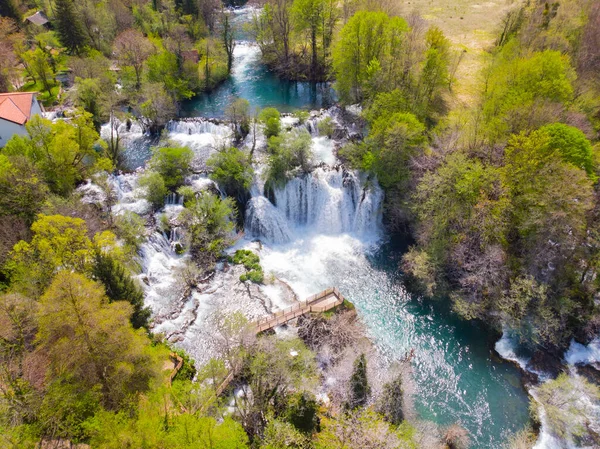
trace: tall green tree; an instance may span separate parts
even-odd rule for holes
[[[47,351],[50,361],[49,374],[56,378],[61,377],[92,391],[96,385],[100,385],[103,404],[110,408],[116,408],[123,405],[123,401],[129,400],[131,395],[146,391],[149,387],[149,383],[157,374],[157,364],[148,351],[148,339],[141,333],[136,333],[129,323],[130,305],[122,301],[109,304],[102,286],[78,274],[62,271],[57,275],[48,289],[40,300],[38,342]]]
[[[139,286],[135,283],[127,269],[116,259],[109,254],[96,250],[93,264],[92,273],[93,277],[103,285],[107,296],[111,302],[118,301],[126,301],[130,303],[133,309],[130,320],[134,328],[147,327],[151,313],[150,309],[144,306],[144,295]]]
[[[74,2],[70,0],[55,0],[54,8],[56,29],[60,40],[70,53],[80,53],[87,44],[87,37],[79,14],[78,13]]]
[[[300,32],[306,32],[310,35],[311,55],[311,75],[314,79],[318,76],[317,72],[318,66],[318,38],[323,26],[323,17],[325,9],[325,4],[324,0],[294,0],[292,11],[294,18],[294,23]]]
[[[366,405],[369,398],[371,389],[368,382],[367,371],[367,362],[364,352],[355,360],[353,372],[350,378],[349,384],[350,382],[349,400],[347,406],[349,409],[353,409],[364,406]]]

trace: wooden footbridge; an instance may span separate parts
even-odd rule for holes
[[[259,320],[253,324],[256,329],[256,333],[260,333],[286,323],[291,320],[309,312],[318,313],[322,313],[342,304],[344,300],[343,296],[336,287],[333,287],[311,296],[304,301],[295,304],[287,308],[270,315]]]
[[[344,302],[344,298],[337,288],[333,287],[311,296],[305,300],[261,319],[251,324],[254,328],[257,334],[274,328],[307,313],[322,313],[332,309],[340,305]],[[208,406],[216,397],[220,396],[234,378],[236,373],[232,370],[228,374],[215,391],[215,396],[201,408]]]

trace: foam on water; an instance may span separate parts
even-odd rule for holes
[[[565,354],[565,359],[571,366],[579,363],[588,364],[600,362],[600,338],[595,338],[586,346],[571,340],[569,349]]]

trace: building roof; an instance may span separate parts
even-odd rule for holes
[[[32,104],[36,94],[32,92],[23,92],[21,93],[4,93],[0,94],[0,118],[9,121],[22,125],[28,121],[31,115]]]
[[[39,26],[42,26],[49,22],[48,18],[46,16],[43,12],[39,11],[34,14],[30,16],[25,19]]]

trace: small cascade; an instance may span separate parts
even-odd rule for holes
[[[165,206],[179,205],[183,206],[184,202],[184,198],[183,196],[178,194],[179,193],[169,193],[165,201]]]
[[[246,213],[247,230],[250,235],[274,242],[288,241],[289,229],[294,228],[325,234],[353,233],[357,234],[378,233],[381,221],[381,206],[383,199],[383,193],[376,182],[367,188],[363,180],[357,173],[340,168],[319,167],[311,173],[292,179],[283,188],[274,190],[275,206],[262,196],[252,198]]]
[[[229,137],[231,134],[231,130],[228,126],[199,118],[198,119],[176,120],[170,121],[167,125],[167,130],[172,133],[177,134],[185,134],[189,135],[200,134],[213,134],[222,137]]]
[[[277,243],[286,243],[292,240],[292,234],[289,228],[287,220],[283,214],[264,196],[256,196],[249,201],[246,212],[246,230],[249,235],[262,238],[270,242]]]
[[[219,148],[229,145],[232,140],[232,131],[229,126],[202,119],[189,119],[187,120],[178,120],[172,121],[167,124],[167,129],[169,132],[169,138],[181,145],[189,147],[195,154],[193,165],[197,169],[204,169],[206,161],[213,152]]]
[[[157,140],[153,137],[145,133],[143,127],[138,121],[132,120],[121,121],[115,118],[101,126],[100,135],[107,142],[118,140],[120,148],[127,150],[123,152],[124,164],[130,169],[135,169],[143,166],[145,162],[151,155],[150,148]]]

